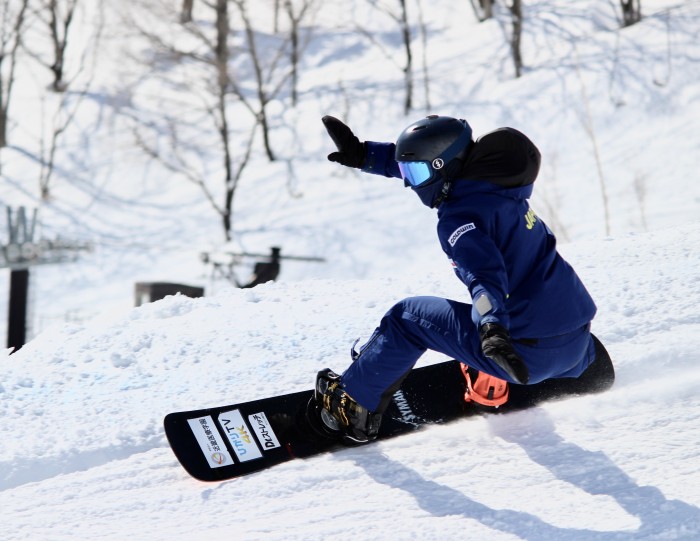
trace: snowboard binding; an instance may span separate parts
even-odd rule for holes
[[[476,408],[485,411],[494,411],[508,402],[509,394],[509,386],[506,381],[479,371],[460,362],[460,367],[463,375],[466,381],[466,389],[464,397],[465,402],[473,404]]]
[[[377,437],[381,420],[381,414],[370,412],[355,401],[344,391],[340,383],[340,377],[329,369],[324,369],[318,373],[314,393],[307,406],[307,419],[312,429],[319,435],[327,439],[337,440],[347,445],[359,445],[373,441]]]

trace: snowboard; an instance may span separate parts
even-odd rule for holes
[[[307,409],[313,396],[313,389],[218,407],[171,413],[164,418],[165,434],[177,459],[190,475],[201,481],[221,481],[253,473],[296,458],[304,458],[345,447],[340,442],[321,436],[309,423]],[[377,441],[417,431],[430,424],[445,423],[461,417],[484,413],[485,409],[464,401],[466,382],[459,361],[450,360],[412,370],[395,393],[383,415]],[[532,385],[510,385],[509,401],[498,409],[489,408],[489,413],[501,413],[528,408],[544,401],[559,397],[603,391],[611,386],[614,380],[614,370],[610,357],[600,341],[594,337],[597,358],[579,378],[551,379]]]

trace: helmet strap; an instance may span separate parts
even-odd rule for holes
[[[444,167],[439,172],[443,179],[442,189],[436,198],[433,203],[432,208],[436,208],[447,199],[452,188],[452,180],[460,173],[462,166],[462,161],[458,157],[453,159]]]
[[[432,208],[436,208],[440,206],[440,204],[446,200],[451,190],[452,184],[451,180],[444,178],[441,191],[440,192],[433,202]]]

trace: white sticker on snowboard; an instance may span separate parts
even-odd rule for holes
[[[193,419],[188,419],[188,423],[208,463],[211,468],[217,468],[233,464],[232,458],[226,449],[224,441],[215,425],[211,415]]]
[[[259,441],[264,450],[268,450],[280,447],[280,444],[264,412],[248,415],[248,419],[253,430],[254,430]]]
[[[262,457],[261,452],[252,436],[250,431],[239,410],[233,410],[219,414],[218,420],[238,459],[242,462],[248,461]]]

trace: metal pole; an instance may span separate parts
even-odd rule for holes
[[[29,281],[29,269],[12,269],[10,275],[10,283],[9,304],[8,321],[7,348],[15,348],[15,351],[19,349],[25,344],[26,336],[26,325]]]

